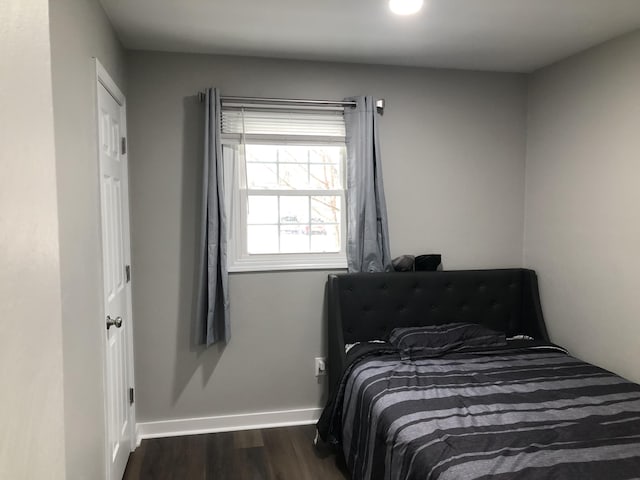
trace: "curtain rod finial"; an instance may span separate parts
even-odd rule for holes
[[[384,112],[385,104],[385,100],[383,99],[379,99],[375,101],[376,109],[380,112],[378,113],[382,113]]]

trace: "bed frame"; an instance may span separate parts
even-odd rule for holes
[[[540,304],[537,277],[534,271],[525,269],[501,269],[497,270],[471,270],[424,272],[363,273],[330,275],[328,281],[328,362],[330,393],[336,388],[345,367],[346,358],[344,344],[373,340],[385,340],[395,327],[434,325],[456,322],[478,323],[508,335],[525,334],[541,340],[549,340]]]

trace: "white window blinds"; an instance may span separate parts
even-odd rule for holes
[[[222,133],[225,138],[235,138],[239,140],[243,135],[246,142],[250,142],[252,138],[258,140],[266,136],[273,136],[294,138],[312,138],[332,140],[343,140],[345,136],[344,118],[342,111],[331,110],[323,111],[299,110],[267,110],[222,107]]]

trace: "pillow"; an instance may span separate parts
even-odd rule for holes
[[[414,271],[415,257],[412,255],[404,255],[397,257],[392,260],[392,266],[395,272],[409,272]]]
[[[521,335],[514,335],[507,338],[507,340],[513,341],[516,340],[526,340],[528,341],[535,340],[534,337],[527,335],[519,334]]]
[[[506,346],[505,334],[497,332],[477,324],[461,323],[448,324],[422,327],[396,328],[391,332],[389,343],[400,350],[402,357],[435,357],[451,351],[462,351],[482,347]]]
[[[381,344],[388,343],[383,340],[369,340],[371,341],[363,342],[357,342],[349,344],[345,344],[345,354],[349,352],[352,348],[363,343],[374,344]]]

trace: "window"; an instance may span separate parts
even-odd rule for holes
[[[345,146],[344,119],[341,111],[273,110],[225,106],[222,115],[222,137],[227,207],[230,229],[228,260],[229,271],[243,271],[330,268],[346,268],[345,241]]]

